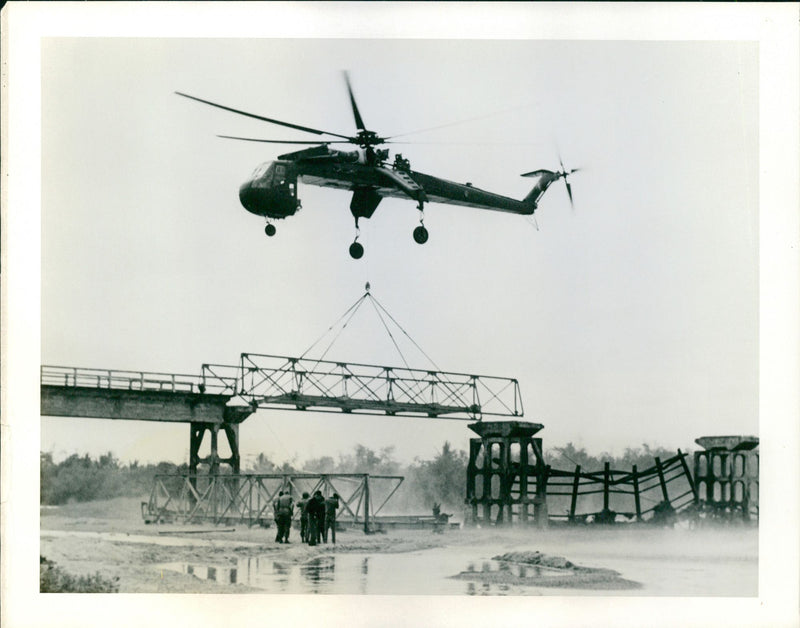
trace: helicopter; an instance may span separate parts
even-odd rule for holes
[[[390,150],[378,147],[392,143],[392,136],[385,137],[367,129],[356,102],[347,72],[344,76],[357,131],[355,135],[335,133],[250,113],[177,91],[177,95],[236,114],[323,137],[317,140],[282,140],[218,135],[226,139],[277,144],[314,146],[277,156],[277,160],[260,164],[238,190],[240,202],[248,212],[266,218],[265,234],[275,236],[276,228],[272,221],[287,218],[297,213],[301,207],[297,182],[353,192],[349,208],[355,220],[356,236],[348,251],[353,259],[360,259],[364,253],[363,245],[359,242],[359,219],[370,219],[384,197],[414,200],[420,213],[420,223],[413,231],[413,239],[421,245],[428,241],[429,233],[424,224],[424,205],[428,202],[444,203],[522,215],[533,215],[541,197],[552,183],[564,179],[571,205],[573,200],[571,186],[567,177],[580,169],[565,170],[560,158],[561,171],[539,169],[520,175],[536,179],[533,188],[523,199],[519,200],[480,189],[469,183],[462,184],[412,170],[409,161],[397,152],[389,163]],[[356,146],[356,150],[338,150],[332,144],[348,144]]]

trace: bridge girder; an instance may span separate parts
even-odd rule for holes
[[[217,474],[221,465],[227,464],[235,474],[240,472],[238,425],[258,409],[282,409],[413,417],[426,417],[480,421],[483,416],[522,417],[523,411],[518,382],[513,379],[458,373],[243,353],[239,366],[203,365],[200,376],[52,366],[41,366],[41,414],[47,416],[190,423],[190,471],[196,475],[199,465],[207,465],[210,474]],[[226,436],[232,454],[226,458],[219,457],[219,430]],[[201,459],[200,450],[206,431],[210,433],[210,454]]]

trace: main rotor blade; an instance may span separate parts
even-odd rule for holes
[[[571,188],[571,184],[565,179],[565,181],[566,187],[571,205],[574,211],[574,205],[572,193]]]
[[[209,101],[183,93],[176,91],[175,93],[184,97],[215,107],[228,111],[256,119],[291,128],[320,135],[326,134],[350,140],[351,138],[345,135],[316,129],[273,119],[239,110]]]
[[[217,137],[236,140],[267,143],[284,144],[292,144],[309,145],[351,143],[347,140],[319,140],[311,141],[313,140],[299,141],[281,140],[263,139],[243,137],[222,135],[217,135]]]
[[[360,130],[366,130],[364,123],[357,106],[351,86],[348,73],[345,70],[344,75],[348,91],[355,120],[356,126]]]

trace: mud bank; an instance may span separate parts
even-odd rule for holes
[[[615,570],[575,565],[564,557],[547,555],[534,550],[534,552],[511,552],[493,557],[493,561],[497,564],[497,568],[479,571],[471,570],[460,573],[452,578],[491,584],[531,587],[542,587],[605,590],[628,590],[641,588],[643,584],[622,578]]]

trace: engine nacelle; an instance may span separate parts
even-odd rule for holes
[[[297,197],[297,174],[292,162],[274,161],[276,162],[266,162],[258,167],[247,181],[240,186],[239,193],[240,202],[247,211],[257,215],[276,219],[285,218],[296,213],[301,205]]]

